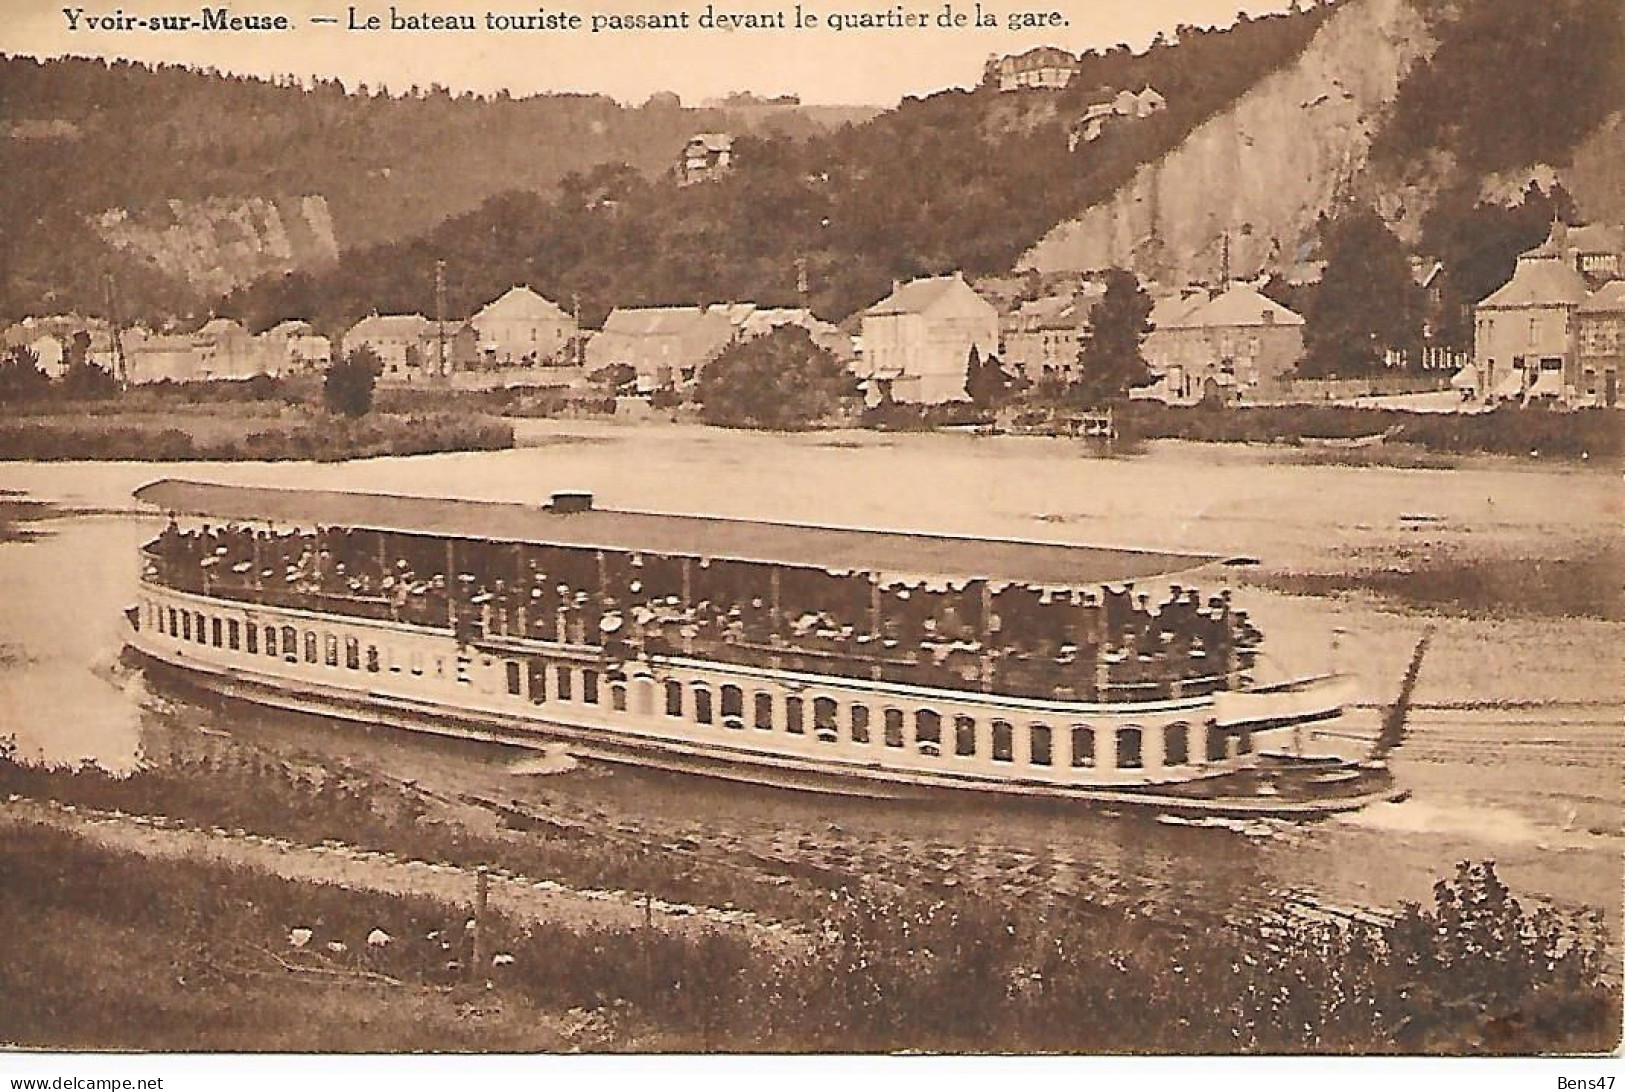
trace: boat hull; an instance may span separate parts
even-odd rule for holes
[[[1302,751],[1306,737],[1337,737],[1344,715],[1328,684],[1273,692],[1261,699],[1259,726],[1242,753],[1231,735],[1224,754],[1203,754],[1198,739],[1213,743],[1221,717],[1243,721],[1248,711],[1220,710],[1214,697],[1116,707],[1094,707],[913,690],[860,680],[830,679],[728,665],[674,662],[632,667],[643,674],[615,683],[615,701],[582,705],[587,675],[610,674],[591,650],[538,646],[562,675],[568,669],[574,703],[553,692],[542,705],[512,686],[519,652],[459,645],[447,634],[412,632],[391,623],[324,616],[198,596],[151,586],[128,638],[131,651],[157,677],[172,677],[225,698],[356,723],[537,749],[562,746],[575,757],[789,789],[881,799],[915,799],[968,793],[1153,809],[1170,814],[1308,818],[1358,808],[1392,794],[1385,770],[1319,786],[1300,778],[1291,793],[1280,792],[1281,775],[1259,752]],[[1128,730],[1147,745],[1135,768],[1115,768],[1116,744],[1106,744],[1100,767],[1081,768],[1059,753],[1040,767],[1027,739],[1001,761],[989,761],[986,725],[995,713],[1007,730],[1017,717],[1048,720],[1070,744],[1068,722],[1085,718],[1109,741]],[[699,724],[691,686],[719,696],[730,686],[756,695],[773,691],[781,715],[785,700],[841,702],[840,739],[755,731],[716,713],[709,696]],[[854,741],[849,711],[858,702],[889,714],[900,707],[942,710],[937,754],[910,733],[906,747],[883,737],[881,724],[863,746]],[[238,626],[293,631],[302,638],[286,657],[252,653],[220,635],[239,633]],[[374,671],[348,667],[334,650],[394,642]],[[1193,754],[1178,767],[1163,763],[1161,727],[1178,724]],[[193,614],[201,640],[160,632],[151,623],[170,610]],[[975,755],[955,756],[950,725],[953,718],[978,719]],[[681,678],[681,714],[647,707],[662,683]]]

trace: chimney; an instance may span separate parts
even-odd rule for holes
[[[552,494],[550,502],[545,507],[546,511],[559,515],[577,514],[592,511],[594,498],[590,491],[557,491]]]

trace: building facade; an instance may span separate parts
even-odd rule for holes
[[[556,304],[526,286],[516,286],[479,310],[470,320],[477,336],[479,358],[482,362],[494,365],[536,366],[559,358],[576,335],[577,327],[575,319]]]
[[[1625,279],[1610,281],[1589,295],[1576,311],[1577,329],[1577,377],[1572,399],[1575,404],[1616,407],[1622,404],[1619,386],[1621,373],[1625,371]]]
[[[1519,256],[1513,278],[1479,303],[1475,310],[1473,372],[1461,384],[1476,398],[1489,404],[1543,400],[1563,402],[1579,381],[1575,313],[1590,294],[1587,282],[1576,267],[1576,256],[1567,244],[1567,228],[1556,223],[1547,242]]]
[[[999,354],[999,319],[995,307],[971,288],[958,271],[951,276],[920,279],[895,286],[891,294],[862,313],[863,358],[860,370],[871,404],[888,396],[897,402],[930,405],[967,399],[965,383],[970,352],[974,348],[982,358]]]
[[[1226,398],[1269,397],[1281,391],[1304,355],[1303,318],[1245,284],[1237,284],[1210,298],[1205,292],[1167,297],[1154,307],[1151,318],[1152,329],[1143,342],[1143,353],[1156,379],[1156,395],[1171,401],[1192,401],[1216,394]]]
[[[675,387],[696,380],[701,370],[735,339],[735,327],[725,312],[692,307],[665,307],[657,308],[616,308],[606,319],[603,329],[592,337],[585,348],[588,374],[616,364],[630,365],[636,370],[639,389],[649,391]]]

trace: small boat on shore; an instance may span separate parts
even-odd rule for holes
[[[1350,437],[1329,437],[1303,436],[1298,440],[1302,446],[1325,450],[1341,451],[1369,449],[1381,446],[1398,434],[1402,430],[1402,426],[1393,426],[1379,433]]]

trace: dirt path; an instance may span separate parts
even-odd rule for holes
[[[152,859],[216,862],[257,869],[292,881],[323,883],[386,894],[427,896],[451,904],[470,905],[474,898],[476,871],[455,865],[409,859],[334,842],[311,846],[237,830],[195,827],[163,816],[132,815],[12,796],[0,805],[0,830],[27,823],[42,824],[85,837],[103,847]],[[563,924],[572,929],[632,930],[651,922],[668,931],[745,930],[753,940],[788,949],[799,947],[804,938],[796,931],[740,911],[646,899],[628,892],[573,888],[495,868],[490,870],[489,901],[491,908],[520,922]]]

